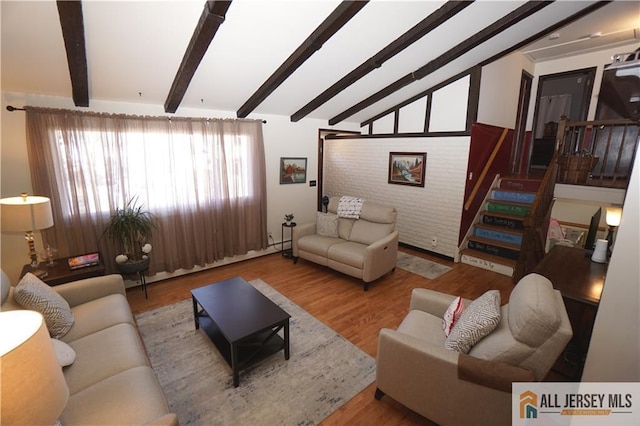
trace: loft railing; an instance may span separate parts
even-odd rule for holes
[[[556,148],[558,152],[558,164],[559,168],[557,182],[561,183],[616,188],[626,188],[639,142],[640,123],[627,120],[616,120],[582,121],[573,122],[562,119],[558,125]]]

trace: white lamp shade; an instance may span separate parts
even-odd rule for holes
[[[616,227],[620,225],[621,219],[622,209],[618,207],[606,207],[606,221],[607,225]]]
[[[39,230],[48,228],[54,225],[50,200],[49,198],[40,196],[26,196],[24,197],[13,197],[0,199],[1,217],[1,228],[2,232],[22,232]]]
[[[38,312],[25,310],[0,312],[0,319],[1,389],[1,414],[0,423],[4,425],[52,425],[59,417],[68,401],[69,390],[56,357],[51,339],[43,318]]]

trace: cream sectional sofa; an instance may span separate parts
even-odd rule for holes
[[[364,281],[364,289],[367,290],[370,282],[379,278],[396,267],[399,234],[396,228],[397,210],[391,206],[365,201],[361,208],[359,218],[337,217],[338,208],[340,197],[330,197],[327,216],[323,216],[321,212],[316,222],[295,226],[292,233],[292,250],[295,264],[300,258],[320,264]],[[332,219],[338,222],[335,232],[323,232],[324,225],[320,222]]]
[[[60,418],[62,425],[178,425],[177,415],[170,413],[164,394],[152,369],[127,300],[123,281],[120,275],[107,276],[87,279],[51,287],[68,302],[74,317],[73,325],[60,340],[67,343],[75,352],[75,361],[62,369],[69,391],[69,400]],[[24,309],[14,298],[14,290],[6,274],[2,271],[2,311]],[[37,405],[37,396],[33,401]]]

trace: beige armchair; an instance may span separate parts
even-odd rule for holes
[[[501,307],[500,321],[496,329],[473,346],[467,355],[444,348],[446,338],[442,329],[442,318],[449,305],[456,297],[426,289],[413,289],[409,312],[397,330],[385,329],[380,330],[377,357],[377,387],[375,396],[378,400],[386,395],[434,422],[444,425],[507,425],[511,424],[511,382],[542,381],[572,336],[572,330],[560,292],[554,290],[549,280],[537,274],[531,274],[522,278],[511,293],[509,303]],[[466,299],[465,307],[471,302]]]

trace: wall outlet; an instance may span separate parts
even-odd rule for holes
[[[433,247],[437,247],[438,241],[437,242],[437,237],[432,237],[431,244]]]
[[[272,231],[268,231],[268,238],[271,239],[273,238],[272,233]]]

